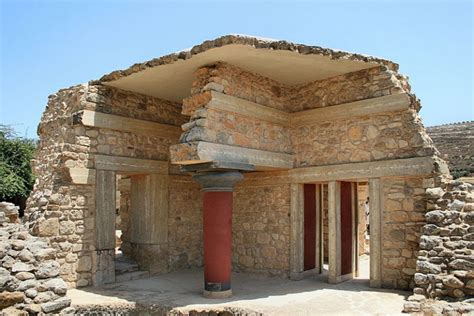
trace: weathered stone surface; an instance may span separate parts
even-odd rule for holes
[[[34,257],[32,253],[26,249],[24,249],[18,254],[18,258],[23,261],[28,262],[34,259]]]
[[[470,270],[474,269],[474,263],[470,261],[462,259],[456,259],[450,263],[449,264],[450,267],[454,269],[463,270]]]
[[[437,210],[436,211],[432,211],[425,214],[426,220],[428,223],[437,224],[442,222],[445,217],[445,216],[442,211]]]
[[[415,274],[414,281],[420,288],[419,292],[427,297],[439,299],[447,298],[459,300],[464,298],[471,290],[469,280],[474,277],[474,261],[472,257],[472,244],[470,235],[472,230],[472,224],[465,220],[470,218],[463,210],[471,194],[473,188],[470,184],[466,184],[459,181],[442,181],[441,187],[428,189],[425,197],[435,210],[426,213],[426,219],[430,224],[424,225],[420,242],[421,250],[418,255],[417,268],[419,273]],[[423,307],[424,312],[445,311],[441,305],[434,306],[430,303]],[[450,309],[449,313],[456,311],[458,307],[456,304],[441,303]]]
[[[439,265],[437,265],[424,261],[420,261],[417,263],[417,267],[419,271],[423,273],[438,274],[442,271]]]
[[[6,308],[10,306],[12,306],[17,303],[23,302],[24,298],[24,297],[23,293],[19,292],[10,292],[4,291],[0,293],[0,308]]]
[[[29,264],[21,262],[17,262],[13,264],[12,268],[12,272],[29,272],[35,270],[35,267],[31,264]]]
[[[55,277],[59,275],[59,268],[60,266],[58,262],[54,261],[48,261],[40,263],[35,273],[35,276],[40,279]]]
[[[464,285],[464,283],[457,278],[453,276],[450,275],[443,279],[443,284],[449,287],[454,288],[462,288]]]
[[[38,230],[39,236],[54,236],[58,234],[59,232],[59,219],[57,218],[52,218],[39,222],[38,226]]]
[[[47,290],[53,291],[56,294],[66,294],[67,290],[67,285],[64,281],[63,279],[59,278],[53,278],[55,279],[51,279],[43,283],[41,287],[43,287]]]
[[[52,300],[55,298],[55,294],[51,291],[45,291],[47,292],[42,292],[37,295],[34,300],[34,303],[39,304],[51,301]]]
[[[41,305],[43,312],[48,313],[54,312],[62,309],[68,307],[71,303],[71,299],[67,298],[63,297],[65,298],[60,298],[54,301],[42,304]]]

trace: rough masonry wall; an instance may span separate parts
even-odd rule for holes
[[[420,250],[418,254],[416,272],[414,276],[415,286],[414,295],[410,296],[404,306],[404,312],[411,313],[418,313],[438,315],[470,315],[474,310],[471,299],[474,295],[474,259],[473,255],[474,243],[474,186],[457,180],[453,181],[446,180],[434,187],[426,189],[425,199],[427,203],[426,224],[423,228],[422,235],[420,239]]]
[[[287,101],[285,97],[287,87],[276,81],[258,74],[250,72],[236,66],[227,63],[220,62],[203,67],[195,72],[196,79],[193,83],[191,93],[193,95],[200,93],[208,88],[219,87],[219,91],[232,96],[283,111],[287,111]]]
[[[306,84],[290,87],[285,90],[287,107],[285,108],[290,112],[297,112],[305,110],[335,105],[400,93],[410,90],[407,78],[382,66],[362,70],[312,82]]]
[[[168,229],[169,259],[169,268],[171,271],[193,267],[201,267],[203,263],[203,249],[202,210],[202,194],[200,190],[200,186],[189,175],[169,175],[169,206]]]
[[[289,272],[290,240],[290,184],[266,185],[253,185],[248,181],[244,181],[236,186],[234,196],[233,221],[233,255],[232,262],[233,270],[245,272],[282,276],[288,276]]]
[[[427,209],[430,211],[425,214],[427,223],[423,228],[423,234],[420,240],[420,249],[417,260],[417,272],[415,276],[416,286],[413,293],[424,295],[429,298],[442,298],[448,297],[456,299],[461,299],[474,295],[474,188],[471,184],[458,181],[446,181],[437,187],[426,189]]]
[[[343,163],[372,161],[433,155],[436,151],[433,146],[431,141],[424,131],[421,121],[416,112],[409,110],[354,118],[304,126],[293,129],[292,134],[293,148],[296,155],[296,160],[295,164],[297,167]]]
[[[426,188],[433,186],[435,182],[433,178],[411,177],[406,177],[402,178],[381,178],[382,208],[382,286],[386,288],[391,288],[406,289],[413,288],[413,276],[416,270],[416,260],[419,248],[419,240],[421,233],[421,229],[425,222],[426,203],[424,199]]]
[[[214,91],[277,109],[282,109],[285,104],[280,95],[280,90],[281,84],[259,75],[247,72],[237,67],[224,63],[218,63],[200,68],[195,72],[196,77],[191,92],[192,96],[183,101],[183,113],[191,116],[190,121],[182,126],[183,132],[180,143],[200,141],[250,148],[268,151],[288,153],[292,152],[290,135],[287,126],[235,113],[230,113],[225,111],[207,108],[206,106],[211,100],[210,90]]]
[[[33,161],[34,171],[37,176],[35,186],[28,201],[27,219],[31,230],[35,235],[47,237],[53,248],[57,250],[56,259],[61,264],[60,273],[69,286],[84,286],[92,284],[92,259],[95,248],[95,184],[74,184],[69,174],[70,168],[94,169],[94,153],[129,157],[168,160],[169,145],[174,141],[152,135],[139,135],[129,132],[84,126],[73,121],[73,114],[83,109],[177,125],[184,123],[184,117],[179,113],[180,106],[166,101],[102,86],[79,85],[61,90],[49,97],[49,101],[38,129],[40,140],[35,160]]]
[[[410,94],[410,88],[405,77],[383,67],[377,67],[315,82],[299,88],[300,93],[293,96],[293,108],[299,110],[323,107],[401,93],[409,93],[411,100],[410,109],[403,111],[389,112],[348,119],[311,124],[292,129],[292,143],[296,158],[295,167],[392,159],[435,155],[436,150],[425,131],[418,113],[420,107],[416,97]]]
[[[464,177],[474,177],[474,121],[466,122],[442,125],[438,126],[432,126],[427,128],[427,132],[433,141],[436,147],[441,153],[441,158],[447,161],[451,173],[453,178]]]

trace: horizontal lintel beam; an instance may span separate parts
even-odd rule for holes
[[[409,96],[404,93],[400,94],[397,94],[363,100],[336,105],[324,107],[308,110],[292,113],[290,119],[290,126],[295,127],[305,125],[329,122],[330,121],[347,119],[353,117],[379,114],[380,113],[408,110],[411,102]]]
[[[85,126],[115,130],[140,134],[144,134],[167,138],[177,141],[181,135],[181,131],[180,127],[172,125],[137,119],[88,110],[82,110],[84,111],[77,112],[73,114],[73,124],[81,124]]]
[[[293,167],[294,156],[290,154],[272,152],[260,150],[227,145],[207,142],[196,142],[194,143],[187,143],[174,145],[170,147],[171,155],[171,160],[173,164],[186,165],[214,162],[224,164],[237,164],[254,165],[256,170],[289,169]]]

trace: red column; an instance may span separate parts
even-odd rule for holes
[[[204,289],[203,296],[210,298],[223,298],[232,296],[231,283],[232,227],[233,188],[236,183],[244,178],[241,173],[233,171],[207,172],[197,173],[192,177],[201,184],[203,193],[203,230],[204,252]]]
[[[231,259],[232,237],[232,192],[203,192],[203,214],[204,248],[204,270],[205,290],[204,295],[208,297],[226,297],[231,295]]]

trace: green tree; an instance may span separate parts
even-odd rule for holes
[[[28,196],[33,187],[34,181],[34,177],[31,169],[30,162],[33,157],[36,145],[34,140],[18,137],[11,127],[0,124],[0,201],[10,201],[15,202]]]

